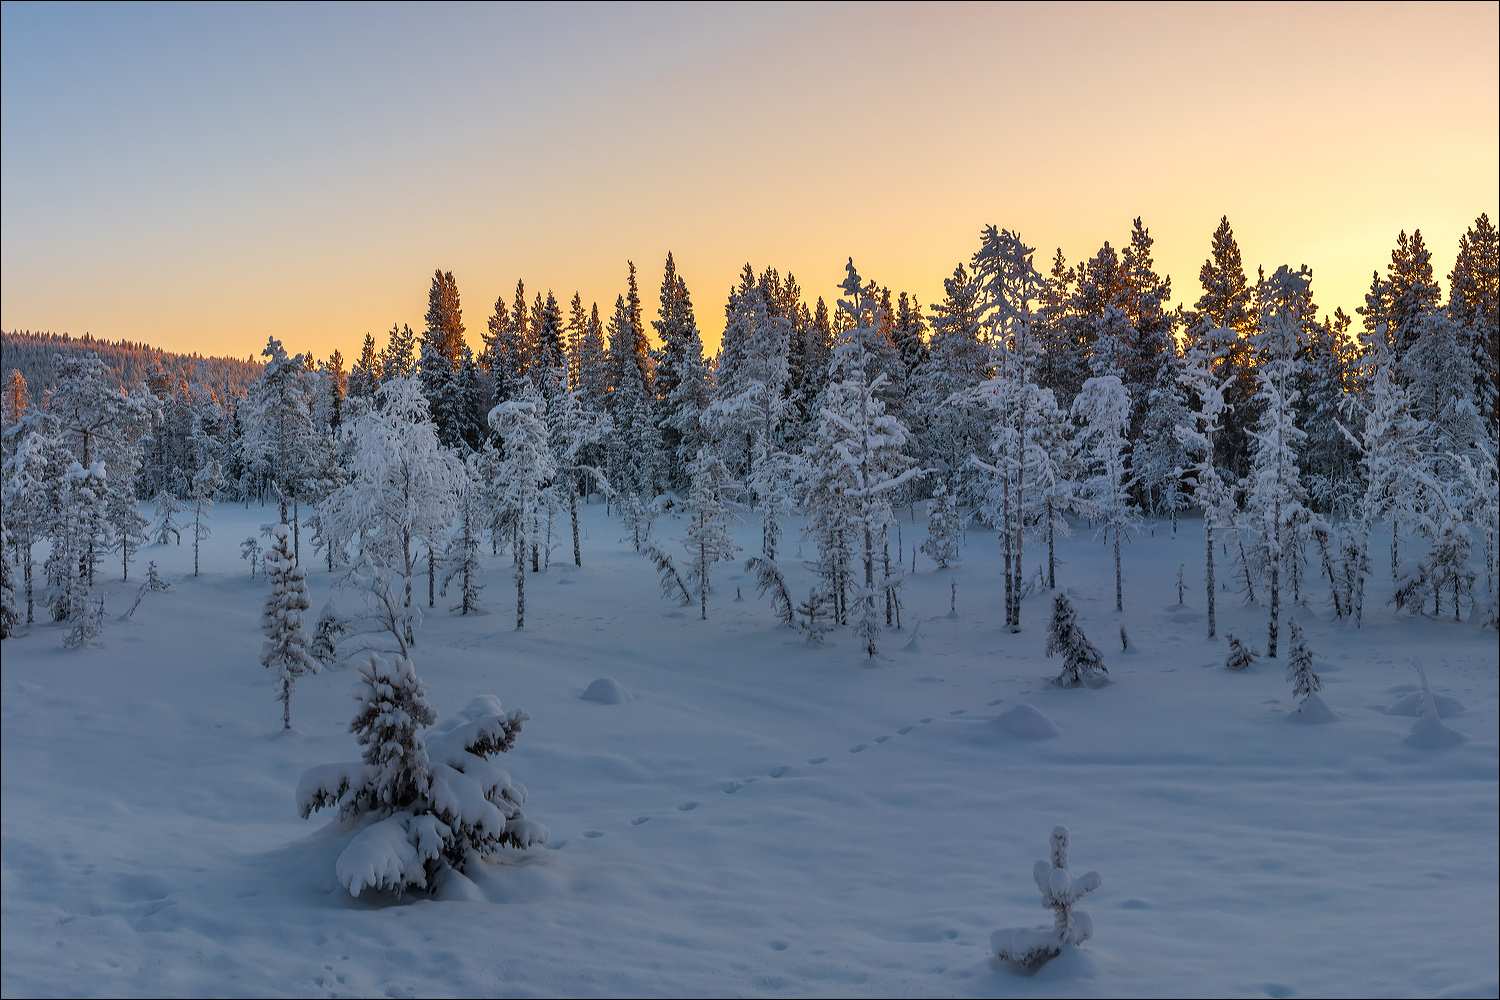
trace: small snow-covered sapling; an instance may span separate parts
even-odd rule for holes
[[[1304,705],[1310,696],[1321,690],[1323,685],[1313,666],[1313,654],[1308,648],[1304,631],[1295,619],[1290,619],[1291,638],[1290,649],[1286,670],[1287,679],[1292,682],[1295,695]]]
[[[131,618],[146,594],[152,592],[163,592],[170,589],[170,585],[160,578],[154,560],[149,562],[146,580],[141,587],[135,600],[130,609],[119,620],[127,620]]]
[[[1054,613],[1050,624],[1046,655],[1062,654],[1064,661],[1063,670],[1053,682],[1059,686],[1070,687],[1085,683],[1098,675],[1108,673],[1098,650],[1086,637],[1077,623],[1076,609],[1066,593],[1058,593],[1054,599]]]
[[[956,619],[959,617],[956,611],[956,577],[951,579],[950,610],[948,617],[951,619]]]
[[[1128,651],[1129,647],[1129,642],[1125,627],[1122,625],[1120,628],[1120,638],[1122,645],[1122,651]]]
[[[831,615],[830,602],[815,586],[810,588],[808,600],[798,605],[796,610],[803,618],[800,628],[807,633],[807,642],[822,644],[825,633],[829,631],[827,620]]]
[[[336,648],[339,638],[348,630],[349,622],[338,610],[331,600],[326,602],[321,612],[309,650],[310,654],[325,666],[332,666],[337,657]]]
[[[67,649],[87,648],[95,644],[93,640],[103,633],[104,598],[101,594],[96,601],[88,598],[74,604],[72,626],[63,639],[62,648]]]
[[[1184,605],[1184,577],[1185,563],[1179,565],[1179,570],[1177,576],[1177,587],[1179,599],[1179,605]]]
[[[1050,929],[1001,929],[992,935],[991,944],[1001,961],[1014,963],[1027,972],[1033,972],[1048,960],[1059,955],[1065,946],[1078,945],[1092,937],[1093,926],[1091,912],[1077,904],[1086,894],[1100,887],[1102,879],[1098,872],[1092,871],[1076,877],[1068,869],[1069,830],[1063,826],[1056,826],[1050,838],[1050,860],[1037,860],[1033,868],[1033,878],[1042,895],[1042,905],[1053,911],[1055,925]]]
[[[256,570],[261,554],[261,548],[257,539],[249,536],[241,545],[241,558],[250,560],[253,581],[256,575]]]
[[[1231,633],[1226,633],[1226,638],[1229,644],[1229,650],[1225,665],[1226,669],[1240,671],[1247,669],[1255,663],[1260,652],[1253,647],[1243,642]]]

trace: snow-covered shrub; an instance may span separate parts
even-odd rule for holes
[[[1259,651],[1230,633],[1226,633],[1226,638],[1230,646],[1225,665],[1226,669],[1240,671],[1247,669],[1255,663],[1259,655]]]
[[[1295,695],[1303,705],[1324,686],[1313,666],[1313,654],[1308,648],[1304,631],[1295,619],[1290,619],[1291,642],[1286,671],[1287,678],[1293,685]]]
[[[85,595],[84,599],[73,604],[71,614],[71,625],[62,642],[63,649],[88,648],[95,645],[94,640],[103,632],[104,606],[104,599],[101,594],[96,600]]]
[[[305,580],[306,571],[294,563],[289,541],[290,531],[285,524],[277,524],[273,530],[273,543],[264,560],[265,574],[272,589],[265,602],[261,622],[266,638],[262,645],[261,664],[277,673],[278,700],[283,702],[283,728],[290,729],[290,697],[298,677],[318,671],[318,663],[308,653],[309,640],[303,628],[304,612],[310,607]]]
[[[398,654],[389,662],[371,652],[354,695],[359,705],[349,729],[365,749],[361,761],[322,765],[306,771],[297,788],[298,813],[304,819],[317,810],[337,807],[339,820],[363,820],[364,825],[343,850],[336,864],[337,879],[356,897],[367,888],[400,894],[413,890],[433,890],[438,874],[449,868],[462,872],[476,860],[506,847],[525,848],[547,841],[548,830],[521,813],[527,790],[487,758],[510,749],[529,716],[517,709],[506,714],[494,696],[475,697],[465,709],[425,735],[421,732],[437,718],[410,661]]]
[[[945,569],[959,560],[959,546],[965,526],[965,518],[961,515],[956,500],[948,491],[946,485],[940,483],[932,500],[930,510],[928,537],[921,547],[921,551],[937,563],[938,568]]]
[[[1122,644],[1122,651],[1129,651],[1129,642],[1127,633],[1125,628],[1122,624],[1119,631],[1120,640]]]
[[[1085,683],[1100,675],[1108,672],[1097,649],[1085,636],[1078,624],[1076,610],[1070,598],[1063,592],[1054,597],[1054,608],[1046,650],[1047,656],[1061,654],[1064,661],[1063,670],[1053,683],[1067,688]]]
[[[1093,936],[1092,913],[1076,904],[1088,893],[1098,888],[1103,883],[1099,872],[1091,871],[1081,876],[1074,876],[1068,869],[1069,830],[1061,825],[1052,830],[1050,860],[1038,860],[1033,867],[1033,877],[1042,895],[1042,905],[1054,912],[1054,926],[1049,929],[1025,929],[1007,928],[996,931],[991,938],[992,946],[1000,959],[1020,966],[1031,973],[1070,945],[1077,946]]]

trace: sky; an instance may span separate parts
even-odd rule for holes
[[[1319,305],[1353,312],[1402,230],[1422,229],[1440,277],[1450,270],[1459,237],[1481,212],[1500,217],[1500,4],[1178,5],[226,6],[2,4],[0,22],[0,327],[134,340],[181,352],[251,356],[275,336],[294,351],[357,353],[365,333],[421,322],[434,268],[454,272],[474,346],[498,295],[552,290],[565,303],[576,290],[608,314],[633,259],[653,311],[666,252],[673,252],[711,350],[721,335],[725,295],[745,262],[795,274],[809,300],[834,299],[849,256],[864,276],[930,304],[988,223],[1020,232],[1045,272],[1058,246],[1072,263],[1127,240],[1133,218],[1143,217],[1177,302],[1193,303],[1213,227],[1227,214],[1249,267],[1308,264]]]

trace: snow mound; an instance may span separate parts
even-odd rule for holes
[[[1051,931],[1015,928],[1003,928],[992,933],[991,947],[999,960],[1018,974],[1025,976],[1034,975],[1044,964],[1061,953],[1061,946],[1056,933]]]
[[[1339,718],[1324,702],[1318,694],[1314,693],[1309,695],[1302,705],[1287,716],[1289,721],[1306,724],[1323,724],[1336,722]]]
[[[1413,725],[1410,733],[1402,741],[1408,745],[1422,749],[1439,749],[1459,745],[1467,741],[1467,736],[1444,725],[1438,718],[1424,717],[1418,719]]]
[[[1010,736],[1030,740],[1045,740],[1054,738],[1062,733],[1060,728],[1044,713],[1030,704],[1019,703],[1003,711],[991,724],[996,729]]]
[[[581,699],[602,704],[616,705],[630,702],[634,700],[632,696],[626,689],[613,679],[605,677],[594,680],[581,695]]]
[[[1420,717],[1424,693],[1420,689],[1401,698],[1388,708],[1384,710],[1384,714],[1393,716]],[[1433,694],[1432,700],[1440,716],[1451,716],[1464,712],[1464,707],[1462,703],[1451,697]]]

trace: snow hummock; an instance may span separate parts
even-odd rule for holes
[[[1289,721],[1307,724],[1324,724],[1338,721],[1338,715],[1331,710],[1317,693],[1311,693],[1300,706],[1288,715]]]
[[[1040,710],[1028,703],[1018,703],[1005,710],[991,723],[992,727],[1010,736],[1031,740],[1048,740],[1060,735],[1062,731],[1051,719]]]
[[[1442,723],[1436,698],[1431,691],[1426,673],[1418,658],[1413,656],[1410,663],[1418,674],[1421,687],[1417,693],[1420,697],[1418,704],[1420,716],[1403,742],[1422,749],[1437,749],[1462,744],[1468,739],[1465,735],[1446,726]]]
[[[584,700],[602,704],[615,705],[627,703],[634,700],[632,695],[621,685],[612,678],[602,677],[591,682],[580,697]]]

